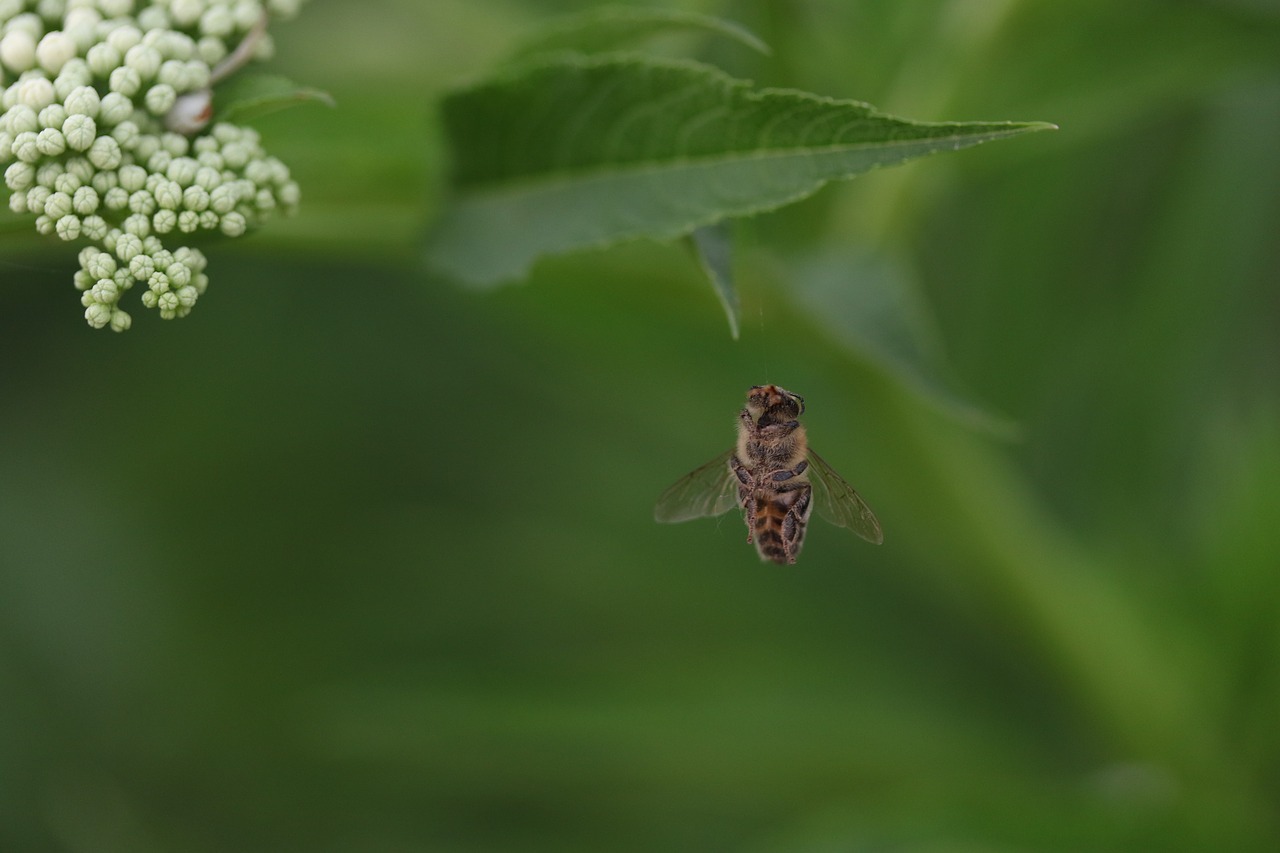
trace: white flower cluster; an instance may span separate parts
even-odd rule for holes
[[[90,326],[124,331],[132,319],[117,303],[135,282],[146,283],[141,302],[167,319],[186,316],[207,284],[204,255],[191,247],[165,248],[168,235],[215,231],[234,238],[272,211],[290,212],[298,205],[299,189],[280,160],[266,155],[254,130],[225,123],[209,124],[211,80],[248,46],[256,58],[271,52],[265,17],[295,15],[302,0],[0,0],[0,160],[12,212],[35,215],[36,230],[67,241],[88,240],[75,281]]]

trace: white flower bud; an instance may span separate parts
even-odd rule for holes
[[[167,84],[157,84],[148,89],[144,97],[144,102],[147,110],[154,115],[162,116],[170,110],[176,101],[177,94],[174,88]]]
[[[148,172],[143,167],[133,164],[121,166],[118,170],[119,184],[124,189],[131,193],[144,188]]]
[[[182,287],[189,284],[192,277],[192,272],[186,265],[176,260],[166,266],[165,273],[174,288]]]
[[[37,111],[28,106],[23,104],[18,104],[7,110],[4,114],[4,118],[7,122],[8,130],[15,135],[24,132],[37,132],[40,128]]]
[[[122,232],[116,239],[114,251],[118,259],[126,263],[130,264],[129,269],[132,273],[132,260],[143,253],[143,244],[141,238],[132,233]]]
[[[95,76],[104,77],[111,75],[122,67],[123,57],[121,51],[116,48],[109,43],[98,43],[88,47],[85,57],[89,67]]]
[[[146,165],[149,171],[153,174],[162,178],[164,172],[173,158],[172,154],[165,150],[157,150],[147,158]]]
[[[166,42],[162,51],[166,58],[184,62],[191,59],[197,55],[196,41],[184,32],[172,30],[166,33]]]
[[[124,26],[114,28],[112,32],[106,33],[106,43],[118,50],[120,54],[127,54],[132,47],[142,44],[142,31],[131,24],[124,24]],[[110,18],[122,18],[133,11],[133,0],[125,0],[129,7],[128,11],[118,15],[113,15],[105,9],[101,10]],[[105,5],[100,1],[100,5]]]
[[[46,107],[40,111],[38,116],[40,124],[42,128],[53,128],[60,129],[67,117],[67,113],[63,105],[59,103],[54,103]]]
[[[65,109],[69,115],[82,115],[96,118],[100,108],[101,100],[97,90],[90,86],[78,86],[69,93],[64,102]]]
[[[197,44],[197,56],[211,68],[219,63],[229,52],[225,42],[221,39],[210,37],[201,37]]]
[[[72,209],[72,197],[68,194],[64,192],[54,192],[46,199],[43,209],[44,214],[54,219],[58,219],[71,213]]]
[[[44,236],[52,236],[55,232],[55,220],[46,215],[39,215],[35,222],[35,227],[38,233]]]
[[[91,186],[83,186],[76,190],[72,198],[72,208],[80,217],[88,216],[97,212],[99,205],[99,195]]]
[[[188,211],[199,212],[206,210],[209,206],[210,200],[209,192],[199,185],[193,185],[186,188],[183,193],[182,207]]]
[[[191,210],[183,210],[177,214],[177,226],[178,230],[184,233],[192,233],[199,229],[200,215],[198,212]]]
[[[53,157],[61,155],[66,149],[66,140],[61,131],[54,128],[46,128],[37,135],[36,146],[40,153],[46,156]]]
[[[152,216],[152,225],[155,232],[161,234],[166,234],[174,230],[177,226],[177,213],[171,209],[160,209]]]
[[[151,256],[144,253],[139,253],[130,259],[128,268],[131,276],[138,281],[148,281],[155,272],[155,266]]]
[[[112,127],[125,121],[132,116],[134,109],[133,103],[129,98],[118,92],[110,92],[102,97],[99,114],[99,119],[104,126]]]
[[[35,182],[36,170],[33,164],[22,159],[12,163],[6,168],[4,177],[6,186],[14,192],[29,190]]]
[[[45,34],[36,47],[36,58],[39,63],[48,73],[57,75],[65,63],[76,55],[77,47],[74,39],[61,30],[54,30]]]
[[[45,77],[29,77],[18,82],[15,86],[17,93],[17,102],[28,106],[36,110],[40,110],[54,102],[56,94],[52,82]]]
[[[154,78],[163,60],[160,52],[153,47],[143,43],[130,48],[125,54],[124,61],[125,65],[136,70],[143,80],[150,80]]]
[[[190,269],[194,271],[203,271],[207,266],[207,259],[200,250],[190,247],[183,246],[178,248],[172,253],[175,260],[186,265]]]
[[[233,211],[239,200],[238,193],[233,184],[228,183],[216,187],[210,194],[210,209],[219,214],[227,214]]]
[[[102,216],[94,215],[86,216],[82,218],[82,235],[88,239],[98,241],[103,240],[110,230],[110,226]]]
[[[64,171],[55,178],[52,187],[56,193],[63,193],[69,196],[73,195],[82,186],[82,182],[78,176],[69,172]]]
[[[169,4],[169,11],[174,23],[181,27],[188,28],[198,21],[206,6],[205,0],[172,0]]]
[[[246,164],[243,171],[245,178],[260,187],[269,185],[272,181],[273,171],[269,162],[264,159],[254,159]]]
[[[84,59],[76,57],[66,62],[54,81],[55,94],[59,100],[64,101],[77,88],[91,85],[93,81],[93,73]]]
[[[103,136],[95,139],[88,152],[88,158],[93,165],[99,169],[110,170],[118,168],[122,162],[123,156],[120,146],[116,139],[110,136]]]
[[[19,215],[27,213],[27,193],[24,191],[13,191],[9,197],[9,207],[12,212]]]
[[[65,171],[76,176],[78,179],[76,186],[89,183],[96,172],[96,168],[90,163],[86,157],[80,156],[68,158],[65,163]]]
[[[110,323],[112,311],[111,307],[97,302],[94,302],[86,308],[85,315],[85,319],[91,327],[100,329],[105,327]]]
[[[109,210],[116,211],[125,209],[127,207],[129,198],[129,192],[122,187],[117,186],[109,189],[103,195],[103,206]]]
[[[160,151],[161,147],[159,138],[153,134],[140,134],[133,146],[133,152],[137,160],[142,161],[146,161]]]
[[[220,122],[214,125],[210,134],[215,141],[223,145],[240,140],[244,130],[240,126],[225,122]]]
[[[264,11],[262,4],[259,0],[239,0],[234,4],[233,13],[238,30],[248,30],[257,24]]]
[[[253,58],[259,61],[269,61],[275,54],[274,40],[269,32],[264,32],[254,47]]]
[[[242,170],[252,158],[252,150],[250,146],[237,142],[225,144],[221,152],[227,167],[234,170]]]
[[[180,306],[178,296],[171,291],[165,290],[159,294],[157,301],[157,306],[160,310],[161,316],[166,319],[170,319],[165,314],[173,315]]]
[[[119,66],[110,72],[108,84],[110,91],[118,93],[132,99],[142,89],[142,78],[136,69],[126,66]]]
[[[79,217],[71,214],[68,214],[56,220],[55,229],[56,233],[59,238],[65,241],[71,241],[76,239],[80,236],[81,222]]]
[[[137,125],[132,121],[122,121],[113,128],[111,135],[123,150],[132,150],[141,134]]]
[[[187,156],[180,156],[173,159],[166,170],[166,177],[184,187],[192,185],[195,181],[196,175],[200,167],[196,160]]]
[[[185,91],[189,88],[185,62],[171,59],[162,63],[157,73],[157,82],[168,85],[178,91]]]
[[[67,146],[73,150],[86,151],[92,146],[96,138],[96,124],[93,118],[79,114],[68,117],[62,126],[62,132],[65,137]]]
[[[228,4],[211,5],[200,18],[199,30],[203,35],[216,37],[225,39],[234,32],[236,24]]]
[[[203,151],[198,154],[197,160],[203,165],[220,173],[227,167],[220,153],[216,151]]]
[[[156,205],[154,196],[145,190],[140,190],[131,194],[129,201],[129,208],[133,213],[148,217],[155,212]]]
[[[120,292],[118,286],[109,276],[114,275],[114,268],[111,272],[100,278],[90,289],[89,294],[94,301],[105,304],[114,304],[120,299]]]
[[[90,245],[82,248],[77,255],[80,268],[94,280],[89,283],[94,284],[98,279],[110,276],[114,271],[114,266],[105,274],[101,272],[99,267],[94,264],[101,264],[97,259],[106,253],[97,246]]]
[[[95,31],[103,19],[101,14],[97,9],[83,5],[67,10],[63,22],[64,30],[75,39],[78,47],[83,48],[97,40]],[[81,39],[88,39],[83,43]]]
[[[90,185],[101,195],[113,188],[118,187],[118,174],[112,169],[103,169],[95,165],[96,170],[91,179]]]
[[[237,211],[233,211],[222,216],[220,223],[220,228],[223,233],[230,237],[238,237],[244,234],[247,229],[247,223],[245,217]]]
[[[188,60],[184,63],[187,80],[187,87],[194,90],[209,87],[211,82],[211,65],[197,58]]]
[[[31,33],[22,29],[10,29],[0,40],[0,63],[15,72],[21,72],[29,70],[34,67],[36,60],[36,37]]]
[[[30,189],[27,193],[28,212],[38,214],[43,214],[45,204],[52,191],[46,186],[37,184]]]
[[[223,182],[221,174],[219,170],[205,166],[201,166],[198,170],[194,178],[193,184],[210,191],[217,187]]]
[[[135,0],[97,0],[96,4],[106,18],[122,18],[132,13],[135,5]]]
[[[300,9],[302,0],[268,0],[267,5],[272,15],[282,18],[288,18],[295,17],[298,13]]]
[[[186,156],[190,148],[190,141],[184,136],[175,132],[166,132],[160,137],[163,148],[175,157]]]
[[[177,182],[168,180],[161,180],[154,191],[154,196],[158,205],[161,209],[176,210],[181,207],[183,198],[183,189]]]
[[[123,332],[128,330],[131,326],[131,316],[125,311],[118,308],[112,311],[110,322],[111,329],[116,332]]]

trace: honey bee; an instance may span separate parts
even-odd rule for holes
[[[804,411],[804,398],[775,385],[753,386],[747,394],[747,403],[739,415],[737,446],[681,478],[663,493],[655,507],[655,520],[666,524],[719,515],[736,505],[741,508],[748,531],[748,543],[754,543],[762,559],[781,564],[795,563],[801,549],[811,511],[816,503],[819,514],[835,525],[851,529],[861,537],[877,545],[884,541],[881,526],[873,512],[857,492],[808,446],[805,430],[797,419]]]

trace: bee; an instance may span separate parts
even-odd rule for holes
[[[861,537],[877,545],[884,540],[879,520],[858,493],[808,446],[805,430],[797,419],[805,411],[804,398],[775,385],[752,386],[739,416],[737,445],[674,483],[658,500],[654,513],[657,522],[670,523],[720,515],[736,505],[742,510],[750,544],[754,543],[762,559],[781,564],[795,563],[803,544],[808,521],[815,502],[820,515],[835,525],[851,529]]]

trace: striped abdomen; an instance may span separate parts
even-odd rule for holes
[[[761,488],[744,497],[744,512],[750,531],[749,540],[754,542],[762,559],[784,564],[796,562],[802,546],[811,506],[811,488],[807,482],[791,482],[783,489]]]

